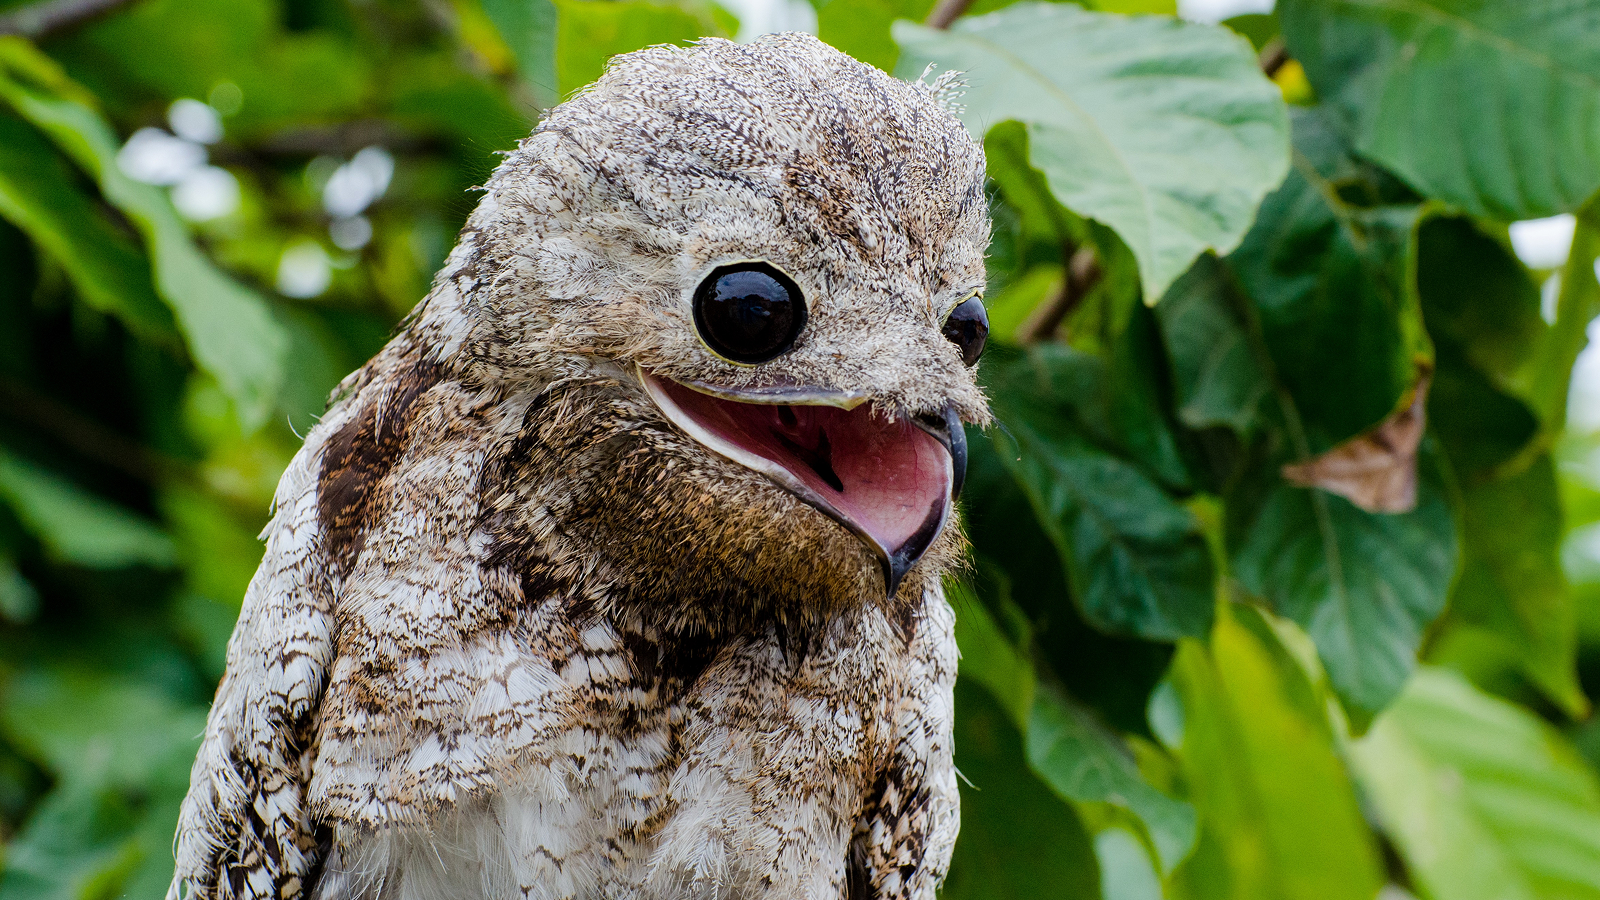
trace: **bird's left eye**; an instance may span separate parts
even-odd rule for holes
[[[969,367],[975,365],[984,350],[989,329],[987,314],[980,297],[974,295],[961,303],[948,315],[942,333],[960,349],[964,363]]]
[[[806,322],[807,312],[802,293],[793,280],[766,262],[746,262],[716,268],[697,288],[694,298],[694,321],[701,338],[713,352],[732,361],[749,364],[765,362],[782,354],[792,347]]]

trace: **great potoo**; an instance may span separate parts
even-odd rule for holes
[[[961,551],[953,507],[966,461],[962,426],[989,416],[973,370],[988,327],[981,303],[988,225],[981,150],[944,107],[944,84],[902,83],[800,34],[740,45],[718,40],[622,56],[600,81],[552,111],[496,170],[428,296],[381,353],[344,381],[279,484],[263,561],[246,595],[178,826],[176,897],[464,900],[468,898],[933,898],[959,828],[951,739],[956,650],[940,578]]]

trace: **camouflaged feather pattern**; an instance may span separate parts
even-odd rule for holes
[[[951,526],[887,601],[876,562],[850,533],[761,476],[713,453],[670,425],[640,387],[637,365],[679,380],[742,386],[776,383],[859,391],[883,414],[922,414],[953,406],[967,422],[986,422],[986,402],[939,325],[952,307],[981,288],[988,231],[980,151],[929,86],[901,83],[798,34],[742,45],[708,40],[691,49],[654,48],[621,58],[601,81],[554,111],[496,172],[428,298],[383,353],[348,379],[281,479],[261,567],[248,590],[179,824],[173,897],[218,898],[933,898],[959,828],[950,728],[957,651],[938,577],[960,555],[958,529]],[[793,276],[811,303],[811,320],[793,352],[760,367],[737,367],[704,351],[689,320],[688,295],[714,264],[764,258]]]

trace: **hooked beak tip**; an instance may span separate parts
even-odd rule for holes
[[[951,503],[959,498],[963,486],[968,459],[968,447],[965,432],[959,412],[950,404],[939,414],[918,416],[916,420],[917,426],[940,442],[950,455],[952,464]]]
[[[948,452],[951,464],[951,481],[949,498],[942,508],[932,511],[914,536],[895,551],[889,552],[879,547],[879,556],[884,576],[887,598],[893,598],[905,576],[935,539],[942,528],[963,486],[968,456],[966,435],[958,412],[953,405],[945,408],[940,414],[919,416],[915,420],[918,427],[938,441]]]

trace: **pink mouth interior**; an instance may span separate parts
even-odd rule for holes
[[[667,379],[649,378],[653,385],[710,435],[777,466],[815,496],[802,498],[832,507],[818,507],[877,544],[886,556],[917,558],[933,540],[947,515],[952,485],[951,455],[938,440],[905,418],[889,420],[874,415],[866,405],[847,410],[831,406],[742,403],[711,396]]]

